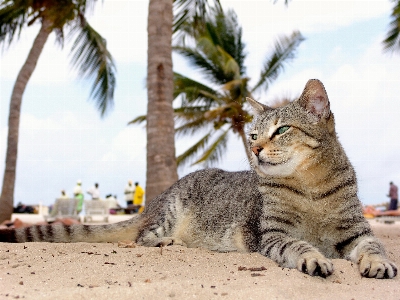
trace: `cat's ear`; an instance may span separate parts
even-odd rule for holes
[[[251,98],[247,97],[246,98],[247,102],[251,105],[255,113],[258,115],[266,111],[271,109],[271,108]]]
[[[307,110],[310,113],[320,118],[328,118],[330,115],[330,105],[329,101],[328,96],[322,82],[317,79],[310,79],[307,83],[302,94],[298,100],[301,106]]]

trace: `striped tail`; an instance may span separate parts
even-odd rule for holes
[[[137,239],[141,217],[139,216],[126,221],[113,224],[101,225],[64,225],[60,224],[52,225],[35,225],[27,227],[15,229],[0,229],[0,242],[16,243],[33,242],[51,242],[62,243],[85,242],[99,243],[102,242],[117,242],[123,240],[129,240],[134,241]]]

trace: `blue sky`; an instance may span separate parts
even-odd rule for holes
[[[93,104],[88,98],[91,83],[77,78],[76,72],[70,68],[68,57],[70,43],[61,48],[55,45],[53,35],[48,41],[23,97],[15,198],[15,202],[51,204],[64,188],[70,196],[77,179],[82,179],[84,191],[99,181],[102,198],[109,193],[118,195],[119,202],[124,205],[123,190],[128,179],[139,181],[144,187],[146,170],[146,136],[143,126],[127,126],[128,122],[137,116],[146,113],[147,97],[145,88],[147,39],[147,1],[140,0],[132,1],[105,0],[103,5],[98,5],[93,16],[89,18],[91,25],[105,37],[118,69],[114,109],[102,119]],[[243,37],[247,47],[247,75],[256,82],[263,59],[278,35],[287,34],[299,29],[306,38],[299,49],[297,57],[267,92],[257,95],[257,99],[266,104],[283,95],[299,95],[308,79],[317,77],[324,82],[336,120],[338,136],[357,171],[361,201],[365,203],[385,202],[390,180],[400,184],[399,131],[399,73],[400,55],[389,55],[382,52],[381,42],[388,28],[391,5],[391,1],[291,1],[287,8],[281,1],[274,5],[268,0],[228,1],[222,0],[222,7],[234,9],[243,28]],[[0,180],[3,175],[6,144],[8,109],[12,88],[18,72],[40,27],[33,26],[22,34],[20,40],[1,52],[0,64]],[[240,170],[248,168],[243,148],[239,139],[232,135],[226,157],[218,167],[230,170]],[[174,70],[200,80],[202,76],[185,64],[184,60],[174,54]],[[182,153],[195,139],[177,139],[177,154]],[[198,167],[180,170],[180,177]]]

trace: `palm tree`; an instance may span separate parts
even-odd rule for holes
[[[245,128],[246,123],[251,122],[252,117],[245,107],[245,97],[254,97],[253,94],[261,90],[266,91],[283,70],[286,63],[294,58],[296,49],[304,39],[299,32],[294,32],[291,36],[278,38],[271,53],[267,55],[258,80],[253,87],[249,87],[250,78],[245,75],[246,69],[244,63],[246,57],[245,46],[242,42],[242,29],[239,25],[235,14],[231,9],[225,14],[221,7],[213,9],[203,26],[196,26],[188,23],[180,29],[185,32],[174,50],[186,57],[190,63],[204,75],[210,84],[207,85],[177,73],[174,74],[174,99],[181,98],[182,105],[174,110],[176,120],[181,123],[176,129],[176,134],[191,135],[202,130],[206,132],[196,143],[177,158],[178,165],[186,163],[201,152],[200,156],[196,158],[194,164],[203,163],[208,166],[218,162],[225,150],[230,132],[237,134],[242,140],[248,156]],[[146,116],[140,116],[129,123],[139,123],[146,120]]]
[[[383,42],[384,47],[384,51],[392,52],[400,51],[400,0],[394,0],[395,4],[392,11],[391,16],[391,21],[389,25],[389,30]]]
[[[72,65],[77,68],[82,77],[94,79],[91,91],[91,96],[95,101],[97,107],[100,111],[102,116],[112,107],[115,84],[115,66],[111,55],[107,49],[105,39],[90,26],[85,17],[86,12],[92,9],[96,0],[3,0],[0,5],[0,43],[10,45],[25,27],[40,22],[41,27],[34,41],[28,56],[19,73],[12,92],[9,113],[6,163],[0,200],[0,222],[10,218],[13,211],[14,193],[18,147],[18,138],[21,106],[23,93],[31,76],[35,69],[39,57],[50,34],[55,31],[57,37],[57,42],[63,45],[66,38],[64,34],[67,28],[69,38],[75,37],[72,47]]]
[[[173,95],[172,46],[172,38],[173,32],[177,32],[180,26],[189,21],[201,22],[203,16],[208,7],[207,0],[149,0],[148,25],[148,57],[147,80],[148,101],[147,116],[148,114],[147,127],[147,162],[146,185],[146,202],[148,202],[174,183],[178,178],[175,154],[174,128]],[[213,0],[214,5],[219,6],[219,0]],[[175,10],[175,19],[173,16],[173,7]]]

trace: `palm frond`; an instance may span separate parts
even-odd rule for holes
[[[143,115],[136,117],[136,118],[129,122],[128,121],[128,125],[136,124],[140,124],[146,121],[147,119],[147,115]]]
[[[389,25],[389,29],[385,39],[383,41],[384,51],[393,53],[397,51],[399,51],[400,53],[400,1],[395,1],[397,2],[395,6],[393,8],[391,15],[391,21]]]
[[[196,42],[189,46],[184,43],[177,43],[174,50],[187,58],[190,64],[200,70],[214,83],[223,84],[230,80],[237,79],[245,73],[244,60],[246,55],[244,51],[245,46],[242,42],[242,28],[239,26],[235,12],[230,10],[225,14],[222,9],[210,9],[210,13],[207,16],[207,21],[204,25],[204,29],[198,29],[196,24],[187,24],[186,35],[191,37]]]
[[[229,100],[232,101],[239,101],[243,102],[245,98],[250,96],[250,92],[248,90],[248,81],[251,80],[247,77],[243,77],[243,78],[232,80],[226,83],[223,87],[223,89],[229,93]]]
[[[304,39],[300,32],[294,31],[290,37],[283,36],[277,39],[274,46],[274,50],[267,58],[265,62],[261,71],[260,78],[258,82],[251,91],[252,92],[263,86],[266,91],[270,85],[278,76],[284,69],[286,63],[291,60],[295,58],[295,54],[297,49],[300,44]]]
[[[184,95],[184,105],[187,105],[189,103],[194,104],[198,102],[202,103],[209,106],[214,102],[218,102],[221,95],[214,89],[199,82],[184,76],[178,73],[174,73],[174,99],[180,95]]]
[[[221,47],[217,46],[219,56],[218,54],[219,61],[214,61],[214,63],[220,62],[223,63],[221,68],[225,75],[225,82],[226,84],[226,80],[240,79],[241,72],[240,67],[236,60],[226,51]],[[222,77],[218,80],[222,81]]]
[[[86,19],[82,18],[82,21],[80,25],[74,27],[74,32],[77,32],[77,37],[74,42],[72,48],[72,56],[71,60],[74,67],[79,69],[80,75],[87,78],[94,78],[94,80],[90,95],[96,102],[97,106],[100,111],[102,116],[104,116],[105,112],[113,106],[113,100],[115,85],[115,78],[116,68],[112,57],[107,48],[106,40],[86,22]]]
[[[245,50],[245,45],[242,41],[242,28],[238,22],[236,13],[231,9],[226,12],[222,10],[213,13],[210,17],[210,21],[207,22],[206,31],[204,34],[212,40],[213,44],[220,47],[231,56],[237,64],[240,70],[238,74],[242,75],[245,73],[245,69],[244,62],[246,55]]]
[[[94,12],[94,8],[97,1],[98,3],[98,0],[75,0],[76,4],[78,9],[82,15],[86,15],[88,13],[90,14]],[[104,0],[101,0],[101,2],[104,2]]]
[[[175,110],[175,115],[177,120],[182,120],[188,122],[175,130],[181,131],[187,128],[195,129],[199,129],[205,125],[214,123],[214,129],[218,129],[225,124],[230,122],[231,118],[234,118],[238,111],[237,103],[232,102],[228,103],[228,104],[212,108],[197,107],[194,109],[189,109],[192,107],[185,107],[179,108]]]
[[[210,8],[210,3],[209,5],[210,0],[174,0],[174,15],[173,34],[177,33],[185,23],[195,23],[199,25],[204,23],[207,12]],[[221,5],[219,0],[213,0],[213,6],[217,9],[221,9]]]
[[[192,146],[183,153],[176,158],[178,166],[181,166],[187,163],[191,160],[192,160],[195,155],[205,147],[209,140],[212,135],[210,134],[212,133],[208,133]]]
[[[214,165],[219,162],[221,158],[226,152],[226,148],[228,139],[228,135],[230,128],[226,129],[228,130],[223,131],[220,135],[206,150],[203,154],[193,165],[197,164],[202,163],[207,167],[209,167]]]
[[[176,52],[184,56],[188,61],[190,65],[198,70],[208,78],[215,83],[214,74],[222,74],[216,77],[221,77],[223,74],[213,63],[209,58],[195,48],[187,47],[176,46],[172,48]],[[208,54],[210,55],[210,51]]]
[[[30,8],[32,0],[23,0],[17,1],[5,0],[0,2],[0,43],[5,42],[5,44],[10,45],[15,37],[19,37],[23,27],[29,23],[28,19],[31,12]],[[35,16],[30,19],[32,20]]]
[[[204,117],[204,114],[209,111],[209,107],[205,106],[181,106],[183,107],[175,108],[174,110],[175,118],[178,120],[192,120]]]
[[[174,51],[186,57],[190,65],[202,72],[207,79],[217,84],[223,84],[233,79],[240,77],[240,68],[232,56],[219,46],[214,44],[208,37],[198,38],[198,41],[196,47],[185,47],[177,46],[173,47]]]
[[[187,135],[191,136],[198,132],[199,130],[210,126],[210,123],[204,118],[200,117],[193,120],[191,120],[176,128],[175,130],[175,134],[179,136],[180,135]]]
[[[292,1],[290,0],[286,0],[284,1],[286,6],[288,5],[289,1]],[[273,3],[275,4],[280,0],[274,0]]]
[[[208,109],[203,107],[182,107],[174,109],[175,117],[176,121],[185,121],[187,122],[175,129],[175,134],[192,135],[195,133],[201,128],[210,125],[204,118],[204,113],[208,111]],[[130,121],[127,125],[140,124],[147,121],[147,115],[141,115]]]

